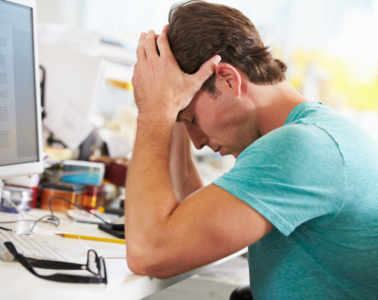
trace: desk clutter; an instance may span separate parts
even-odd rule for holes
[[[20,235],[8,230],[0,229],[0,261],[8,262],[17,261],[28,271],[39,278],[57,282],[80,283],[102,283],[107,284],[106,259],[120,259],[125,260],[125,249],[121,245],[125,241],[106,238],[94,237],[90,238],[83,236],[77,237],[74,239],[55,236],[43,234],[24,235]],[[61,270],[66,273],[60,273],[46,274],[47,271],[40,272],[40,269],[46,269],[52,271]],[[113,243],[111,247],[104,246],[104,242]],[[115,241],[123,241],[117,244]],[[101,239],[100,244],[97,242]],[[0,220],[4,216],[1,215]]]
[[[0,261],[20,263],[25,269],[38,278],[58,282],[89,284],[107,284],[106,260],[126,260],[125,239],[107,237],[95,224],[81,223],[76,223],[65,214],[57,213],[57,224],[50,219],[52,215],[48,215],[42,210],[33,209],[27,212],[21,212],[17,214],[0,212],[0,257]]]
[[[20,210],[25,211],[36,208],[58,212],[65,212],[79,207],[85,210],[95,210],[100,212],[104,212],[108,210],[119,215],[123,215],[124,187],[127,173],[128,159],[114,159],[107,157],[96,157],[91,161],[78,161],[70,160],[50,162],[50,165],[41,176],[35,175],[31,181],[29,177],[21,178],[13,178],[6,181],[1,193],[0,204],[0,211],[13,212],[15,213]]]
[[[127,171],[127,161],[101,157],[93,161],[61,161],[52,163],[39,178],[15,178],[6,181],[0,192],[0,261],[18,261],[27,271],[40,278],[59,282],[84,283],[107,283],[105,258],[125,259],[125,251],[124,228],[123,224],[115,224],[111,222],[123,223],[123,208],[120,204],[124,199],[124,187]],[[78,274],[55,273],[51,275],[45,275],[38,272],[40,268],[54,270],[74,270]],[[119,208],[109,210],[114,201],[118,201]],[[87,226],[85,232],[75,230],[81,226]],[[88,274],[83,275],[82,270],[86,270]],[[114,237],[107,237],[108,233]],[[71,223],[71,227],[66,226]],[[38,211],[37,215],[33,214]]]

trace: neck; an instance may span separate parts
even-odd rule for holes
[[[289,82],[285,81],[274,85],[258,85],[252,84],[250,90],[252,99],[256,108],[256,114],[259,132],[261,136],[266,134],[275,129],[283,126],[292,109],[299,104],[304,102],[308,102]]]

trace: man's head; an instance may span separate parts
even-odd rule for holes
[[[169,15],[168,39],[173,53],[179,65],[184,72],[191,74],[196,72],[204,62],[216,55],[221,55],[222,61],[215,68],[214,73],[203,85],[191,102],[178,116],[178,121],[183,121],[194,144],[198,149],[206,145],[219,152],[223,155],[231,154],[236,157],[247,147],[262,135],[257,110],[255,99],[260,99],[262,89],[271,87],[285,79],[286,66],[278,60],[274,59],[263,43],[256,29],[250,20],[239,11],[227,6],[192,0],[184,3],[172,9]]]
[[[285,79],[286,65],[282,62],[273,58],[268,49],[263,43],[256,29],[250,20],[239,11],[235,9],[222,5],[214,4],[196,0],[192,0],[184,3],[171,9],[169,16],[169,24],[168,37],[172,51],[182,70],[190,74],[196,72],[202,64],[213,56],[219,54],[222,58],[222,62],[227,62],[245,74],[252,83],[265,85],[277,83]],[[202,89],[214,93],[215,91],[215,74],[204,83]]]

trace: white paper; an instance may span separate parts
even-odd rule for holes
[[[52,131],[57,138],[61,140],[71,149],[76,149],[81,144],[94,128],[92,124],[89,121],[87,112],[82,112],[82,107],[88,107],[88,105],[81,105],[74,99],[64,95],[64,100],[60,99],[58,103],[54,109],[50,109],[44,123],[48,129]]]
[[[106,143],[108,147],[109,153],[111,157],[128,157],[130,154],[132,150],[134,137],[134,132],[131,132],[131,129],[129,134],[125,134],[125,132],[120,133],[116,131],[112,131],[108,129],[102,129],[100,132],[100,136]]]
[[[45,126],[54,133],[55,136],[60,139],[71,149],[76,149],[90,133],[94,127],[90,121],[89,114],[93,100],[93,96],[99,67],[101,58],[80,53],[74,50],[60,46],[50,46],[42,45],[40,48],[40,63],[47,69],[46,88],[46,108],[47,116],[44,122]]]

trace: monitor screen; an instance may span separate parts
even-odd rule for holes
[[[40,161],[38,119],[38,115],[36,81],[34,44],[33,29],[33,11],[31,7],[23,5],[0,0],[0,176],[2,167],[11,166],[19,164],[31,163]]]

